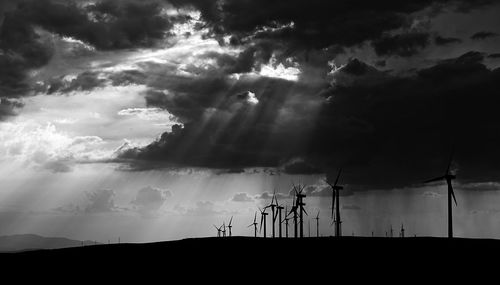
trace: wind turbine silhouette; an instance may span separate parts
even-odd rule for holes
[[[249,227],[254,226],[254,237],[257,237],[257,227],[258,223],[256,222],[256,218],[257,212],[255,212],[254,220],[253,223],[248,226]]]
[[[232,222],[233,216],[232,216],[228,225],[229,233],[229,237],[233,236],[232,235],[232,231],[231,230],[232,226]]]
[[[216,227],[218,226],[213,225],[214,227],[217,231],[217,237],[220,237],[221,235],[221,233],[222,229],[221,231],[222,226],[220,227]]]
[[[316,217],[315,216],[316,221],[317,231],[317,237],[319,237],[319,218],[320,212],[318,209],[318,213]]]
[[[294,238],[297,238],[298,236],[298,214],[297,212],[298,208],[296,204],[296,196],[295,185],[293,185],[293,194],[294,196],[292,202],[292,206],[289,213],[286,215],[287,217],[291,214],[293,214],[294,228]]]
[[[291,218],[288,218],[288,213],[287,204],[285,207],[285,217],[283,221],[281,221],[285,223],[285,237],[288,238],[289,236],[289,219]]]
[[[332,185],[326,178],[325,182],[331,187],[332,191],[332,218],[334,219],[335,223],[335,236],[339,237],[342,235],[341,231],[341,227],[340,208],[339,203],[340,205],[340,192],[343,188],[343,186],[338,185],[338,183],[342,170],[342,168],[340,168],[335,181]],[[334,208],[335,210],[335,219],[334,216]]]
[[[307,197],[306,196],[303,192],[304,188],[305,190],[305,186],[301,185],[296,186],[298,187],[294,187],[295,191],[296,199],[296,205],[298,208],[299,212],[299,216],[300,222],[299,220],[300,226],[300,237],[302,238],[304,237],[303,224],[303,216],[304,212],[307,216],[308,215],[304,207],[306,205],[303,201],[303,198]]]
[[[267,236],[266,231],[266,220],[267,220],[266,216],[269,214],[265,212],[266,208],[266,206],[262,211],[259,207],[259,211],[261,212],[261,217],[260,230],[259,230],[261,233],[262,229],[262,225],[264,228],[264,238],[268,237]]]
[[[223,232],[223,237],[226,237],[226,226],[224,221],[223,223],[223,227],[222,234]]]
[[[452,180],[456,179],[456,175],[452,174],[450,169],[453,158],[453,150],[452,152],[449,159],[447,168],[445,173],[444,176],[439,177],[425,181],[424,183],[436,182],[437,181],[445,180],[447,184],[448,188],[447,196],[448,208],[448,236],[449,238],[453,238],[453,229],[452,206],[452,197],[454,201],[456,206],[458,205],[457,202],[454,192],[452,184]]]
[[[401,224],[400,237],[403,238],[405,237],[405,231],[404,226],[405,225]]]
[[[275,219],[276,221],[275,214],[275,209],[278,205],[277,204],[277,200],[275,205],[274,203],[276,196],[276,191],[274,188],[273,196],[270,204],[264,208],[271,208],[272,214],[272,237],[275,238]]]
[[[282,210],[285,208],[281,205],[279,205],[279,204],[276,196],[275,200],[277,205],[276,210],[277,208],[277,212],[276,214],[277,218],[279,218],[278,222],[279,222],[278,234],[279,238],[282,238]],[[273,222],[274,224],[274,221]]]

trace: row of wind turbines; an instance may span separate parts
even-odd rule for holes
[[[261,233],[263,238],[267,237],[267,209],[271,209],[272,219],[272,237],[276,238],[276,222],[278,219],[278,237],[283,238],[282,224],[285,224],[285,237],[289,238],[289,221],[293,219],[294,230],[293,237],[298,238],[304,238],[304,214],[308,215],[305,209],[305,205],[304,198],[306,198],[304,191],[306,185],[296,185],[292,183],[293,197],[292,207],[288,211],[288,205],[284,206],[278,202],[278,199],[275,190],[270,204],[259,210],[261,218],[258,224],[257,217],[258,212],[255,213],[253,222],[248,227],[254,227],[254,237]],[[334,232],[336,237],[342,236],[342,223],[340,209],[340,191],[345,188],[338,183],[343,169],[340,169],[333,184],[328,179],[324,181],[330,186],[332,192],[331,217],[332,221],[331,225],[334,225]],[[452,198],[456,206],[458,206],[452,184],[452,180],[456,179],[456,175],[451,172],[451,165],[453,157],[453,152],[448,161],[446,172],[442,176],[425,181],[424,183],[428,183],[440,181],[446,181],[448,187],[447,194],[448,220],[448,237],[453,239]],[[227,227],[225,221],[221,227],[214,226],[217,230],[217,237],[226,237],[226,226],[228,229],[228,237],[233,236],[231,231],[233,218],[232,216]],[[320,213],[319,210],[315,218],[316,222],[316,235],[320,237],[319,228]],[[405,233],[404,227],[402,224],[400,233],[400,237],[404,237]],[[310,222],[309,224],[309,237],[310,235]],[[391,238],[393,229],[391,225]]]
[[[259,210],[261,216],[259,233],[263,232],[263,237],[267,238],[267,215],[270,214],[266,212],[267,209],[271,209],[272,219],[272,237],[276,238],[276,220],[278,220],[278,237],[283,238],[282,225],[285,224],[285,237],[289,238],[289,221],[293,220],[294,229],[293,236],[303,238],[304,236],[304,214],[308,215],[305,208],[306,204],[303,199],[307,197],[304,192],[306,185],[296,185],[292,183],[293,199],[292,206],[289,211],[287,204],[284,208],[279,202],[275,191],[273,195],[270,204]],[[344,187],[338,184],[341,173],[340,169],[333,184],[328,181],[326,181],[330,186],[332,190],[332,211],[331,216],[333,220],[331,225],[335,224],[335,236],[342,236],[340,212],[340,191]],[[254,216],[254,222],[247,227],[254,227],[254,237],[257,237],[257,228],[259,224],[257,221],[257,211]],[[319,210],[315,218],[316,222],[316,236],[320,236],[319,228],[320,212]],[[285,214],[283,219],[283,210],[285,210]],[[310,222],[309,224],[309,237],[310,235]]]

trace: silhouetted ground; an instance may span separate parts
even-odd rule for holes
[[[317,281],[324,283],[337,283],[336,279],[352,283],[366,282],[411,283],[418,281],[429,283],[445,276],[464,281],[466,277],[474,277],[474,284],[481,284],[482,278],[496,275],[500,262],[500,241],[495,240],[429,238],[364,238],[360,237],[287,239],[233,237],[231,238],[206,238],[143,244],[123,244],[101,245],[52,250],[44,250],[16,253],[1,253],[0,258],[4,272],[10,272],[4,265],[30,273],[38,272],[36,276],[44,277],[68,275],[72,278],[97,278],[103,274],[111,280],[128,280],[132,278],[143,282],[156,280],[165,282],[174,277],[187,281],[221,282],[231,278],[237,283],[253,283],[262,280],[277,279]]]

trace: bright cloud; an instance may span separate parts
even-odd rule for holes
[[[149,121],[153,121],[159,123],[167,124],[171,125],[175,124],[175,117],[167,111],[159,108],[129,108],[118,111],[118,115],[123,116],[135,116],[142,120]]]
[[[287,67],[282,63],[276,64],[277,60],[275,56],[273,55],[270,60],[268,64],[264,65],[264,64],[261,65],[261,69],[258,73],[259,75],[274,78],[278,78],[291,81],[297,81],[301,72],[297,63],[293,63],[293,66]]]

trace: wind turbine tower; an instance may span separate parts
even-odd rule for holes
[[[453,238],[453,228],[452,205],[452,198],[454,201],[456,207],[457,205],[457,201],[454,192],[452,184],[452,180],[456,179],[456,175],[454,175],[451,171],[451,165],[453,158],[453,151],[450,156],[447,168],[445,173],[444,176],[443,176],[425,181],[424,183],[428,183],[438,181],[445,180],[447,184],[448,188],[447,194],[448,214],[448,236],[449,238]]]

